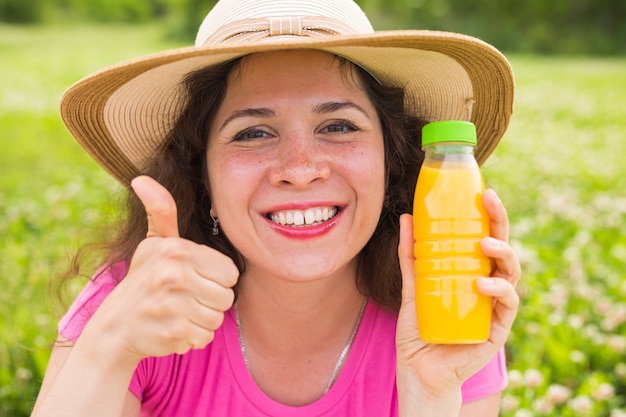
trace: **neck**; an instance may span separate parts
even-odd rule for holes
[[[365,297],[358,292],[356,285],[356,274],[341,275],[319,280],[305,282],[283,281],[255,275],[248,271],[240,281],[236,309],[242,349],[248,368],[259,387],[270,397],[282,403],[297,406],[310,403],[326,393],[333,384],[343,366],[364,307]]]
[[[351,326],[357,316],[364,298],[359,292],[356,285],[356,263],[329,277],[305,281],[297,281],[281,278],[271,277],[248,270],[241,278],[238,290],[238,301],[240,312],[247,322],[248,333],[259,331],[260,335],[264,329],[269,339],[275,341],[279,338],[287,340],[277,341],[283,346],[289,343],[289,339],[298,339],[305,343],[304,339],[327,338],[327,334],[333,334],[341,328]],[[250,337],[256,336],[250,333]]]

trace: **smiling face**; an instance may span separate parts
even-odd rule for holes
[[[230,76],[225,97],[211,125],[207,150],[208,171],[214,211],[224,232],[246,260],[246,274],[270,274],[292,280],[311,280],[356,271],[356,257],[375,230],[381,211],[384,194],[384,152],[382,132],[376,110],[359,83],[356,73],[333,55],[317,51],[283,51],[247,56]]]

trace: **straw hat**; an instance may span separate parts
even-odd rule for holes
[[[61,116],[70,131],[87,152],[115,178],[126,185],[135,177],[170,130],[187,101],[178,84],[188,72],[251,53],[276,50],[313,48],[341,56],[364,68],[380,82],[405,88],[408,108],[415,114],[429,121],[444,120],[464,120],[473,122],[477,126],[478,144],[475,155],[480,163],[484,162],[504,134],[512,113],[514,90],[514,79],[509,63],[499,51],[483,41],[461,34],[425,30],[374,31],[363,11],[351,0],[220,0],[209,13],[200,27],[194,46],[151,55],[108,67],[79,81],[67,90],[60,103]]]

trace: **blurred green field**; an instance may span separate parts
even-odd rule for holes
[[[523,262],[522,306],[507,348],[511,383],[504,395],[502,416],[599,416],[622,417],[626,415],[626,225],[626,58],[547,58],[511,56],[518,87],[513,121],[502,143],[483,168],[488,184],[497,190],[510,211],[512,240]],[[177,46],[163,38],[158,26],[91,26],[75,27],[0,27],[0,254],[0,416],[28,416],[45,368],[57,321],[64,308],[50,293],[49,282],[66,268],[68,259],[83,242],[99,237],[99,231],[113,215],[116,202],[108,197],[120,188],[93,163],[66,132],[58,116],[57,103],[64,89],[81,77],[110,63]],[[84,282],[78,280],[69,290],[68,299]]]

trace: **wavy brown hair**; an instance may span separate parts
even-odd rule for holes
[[[420,137],[423,121],[410,115],[405,109],[404,89],[381,84],[368,72],[344,59],[338,58],[345,77],[356,76],[357,85],[361,85],[377,110],[382,126],[384,141],[386,181],[386,191],[381,215],[374,233],[360,253],[358,283],[359,290],[379,304],[394,309],[399,309],[401,295],[401,278],[397,253],[400,215],[412,211],[413,194],[418,172],[423,160]],[[242,273],[245,268],[244,259],[223,233],[212,235],[213,221],[209,214],[211,203],[206,161],[206,149],[210,124],[225,96],[230,75],[241,63],[242,58],[191,72],[183,81],[182,88],[187,96],[186,106],[169,134],[142,170],[143,174],[151,176],[169,190],[177,204],[180,236],[214,248],[232,258]],[[107,245],[107,264],[122,261],[130,262],[136,248],[147,234],[147,223],[144,206],[131,189],[126,198],[126,217],[120,225],[117,237]]]

